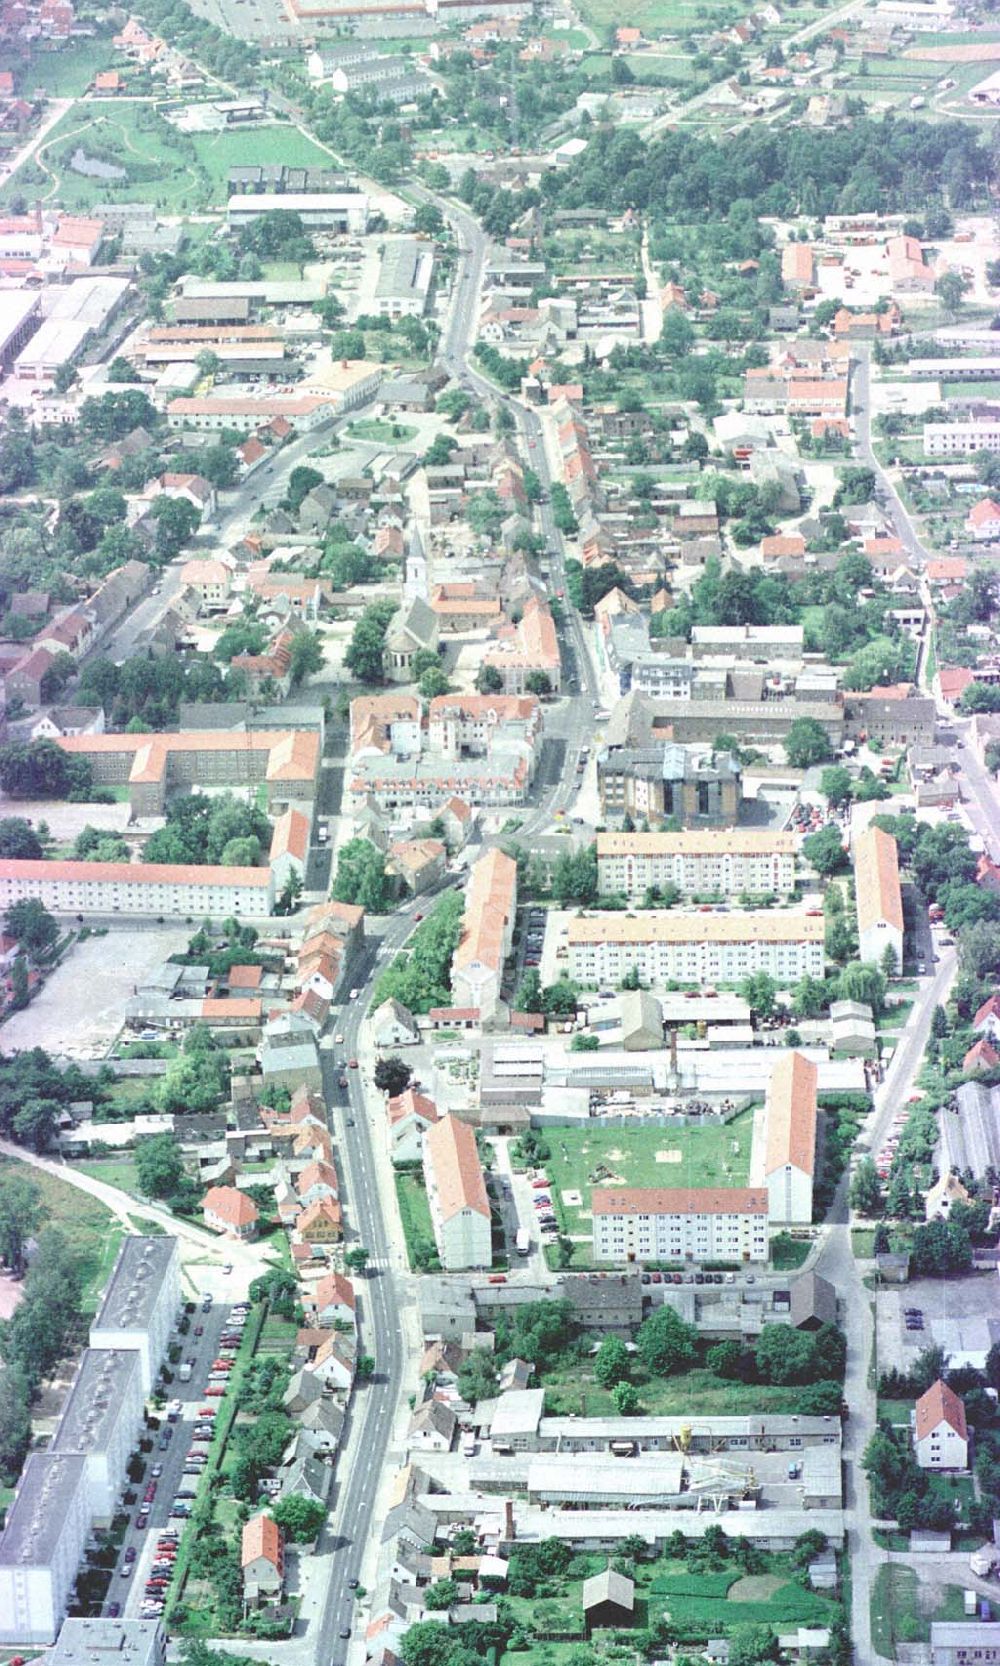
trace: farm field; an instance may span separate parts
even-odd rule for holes
[[[593,1185],[623,1185],[631,1187],[706,1187],[718,1185],[745,1185],[748,1172],[753,1114],[747,1110],[724,1127],[642,1126],[619,1128],[554,1128],[545,1135],[551,1154],[544,1167],[551,1183],[551,1194],[561,1229],[571,1234],[589,1233],[591,1216],[590,1197]]]

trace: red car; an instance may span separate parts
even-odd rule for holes
[[[216,1414],[217,1408],[210,1406],[203,1406],[199,1408],[198,1417],[205,1417],[214,1418]]]
[[[422,913],[418,912],[413,915],[413,919],[416,924],[422,921],[424,917]]]
[[[225,1392],[224,1388],[220,1386],[211,1387],[206,1390],[207,1396],[222,1397]]]

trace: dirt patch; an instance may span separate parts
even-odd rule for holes
[[[675,1164],[682,1162],[682,1152],[677,1148],[661,1149],[656,1150],[655,1157],[655,1161],[659,1164]]]
[[[625,1154],[623,1151],[617,1148],[612,1148],[605,1154],[608,1161],[612,1162],[616,1162],[624,1160]]]
[[[7,1274],[0,1278],[0,1320],[5,1320],[11,1318],[23,1295],[23,1284]]]
[[[963,45],[959,44],[907,49],[903,54],[904,58],[913,60],[952,63],[971,63],[993,61],[1000,59],[1000,42]]]
[[[578,1208],[582,1207],[582,1194],[576,1190],[570,1189],[561,1191],[561,1199],[564,1206],[571,1208]]]
[[[726,1595],[726,1601],[753,1602],[770,1601],[787,1581],[779,1575],[745,1576],[735,1581],[729,1588]]]

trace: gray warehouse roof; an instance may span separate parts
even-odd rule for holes
[[[131,1235],[124,1239],[113,1273],[93,1326],[95,1330],[108,1329],[142,1330],[146,1327],[160,1295],[161,1287],[177,1248],[177,1240],[171,1237],[147,1237]]]
[[[86,1461],[82,1455],[39,1452],[28,1455],[14,1501],[9,1510],[5,1529],[0,1539],[0,1566],[38,1567],[49,1565],[59,1541],[72,1500],[82,1487]]]
[[[957,1091],[957,1111],[942,1110],[939,1119],[941,1142],[941,1171],[956,1169],[961,1172],[968,1168],[977,1177],[983,1177],[987,1169],[1000,1167],[1000,1090],[989,1088],[979,1083],[966,1082]]]
[[[126,1620],[67,1618],[63,1623],[56,1643],[46,1656],[46,1666],[105,1666],[113,1659],[125,1666],[140,1666],[155,1654],[160,1627],[158,1620]]]
[[[49,1450],[59,1452],[88,1454],[102,1449],[115,1423],[131,1379],[141,1372],[140,1354],[134,1349],[87,1349],[83,1354],[77,1374],[65,1404],[56,1435]]]

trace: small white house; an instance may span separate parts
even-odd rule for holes
[[[371,1017],[372,1037],[377,1047],[390,1048],[419,1044],[420,1032],[413,1014],[398,1000],[390,998],[383,1002]]]
[[[914,1448],[918,1464],[921,1468],[943,1471],[963,1471],[967,1469],[968,1435],[964,1404],[960,1397],[939,1379],[917,1401],[912,1415]]]

